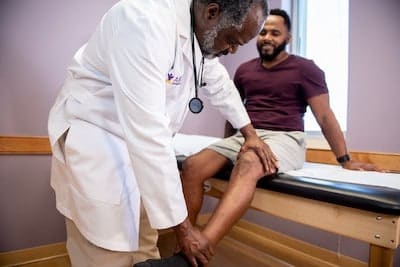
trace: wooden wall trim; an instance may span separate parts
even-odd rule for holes
[[[65,242],[60,242],[36,247],[13,251],[5,252],[0,253],[0,266],[8,267],[21,266],[40,266],[44,267],[57,266],[63,266],[67,267],[70,266],[69,259],[67,254]]]
[[[42,136],[0,136],[0,155],[51,155],[51,149],[48,137]],[[375,163],[382,169],[400,172],[400,154],[392,153],[369,152],[359,151],[353,151],[349,153],[353,159],[364,162]],[[322,149],[308,148],[306,154],[306,160],[310,162],[330,164],[337,164],[334,154],[330,150]]]
[[[51,153],[50,145],[48,137],[40,136],[0,136],[0,155],[42,155],[50,155]]]
[[[372,163],[376,164],[379,168],[396,172],[400,172],[400,154],[398,153],[369,152],[363,151],[351,151],[350,154],[351,158],[357,161]],[[309,148],[306,152],[306,161],[316,163],[333,164],[337,165],[336,159],[334,155],[331,150],[321,149],[317,149]]]

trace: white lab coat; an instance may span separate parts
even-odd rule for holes
[[[83,235],[94,244],[107,249],[121,251],[135,251],[138,247],[139,206],[141,199],[153,228],[167,228],[178,224],[183,221],[187,214],[171,138],[180,128],[188,111],[188,102],[194,94],[190,17],[190,0],[149,0],[143,1],[121,0],[106,13],[89,41],[77,51],[69,68],[65,83],[49,115],[49,135],[53,153],[51,184],[55,191],[57,209],[67,217],[73,220]],[[205,61],[204,78],[207,86],[201,88],[214,106],[238,129],[250,122],[237,91],[223,66],[215,59]],[[197,71],[200,69],[201,52],[195,39]]]

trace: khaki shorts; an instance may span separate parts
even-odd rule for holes
[[[288,171],[302,168],[305,158],[306,145],[305,144],[305,136],[304,132],[298,131],[289,131],[291,132],[263,130],[257,129],[256,131],[258,136],[268,145],[279,161],[279,172],[286,172]],[[213,150],[221,154],[232,161],[234,165],[238,154],[244,142],[244,136],[239,132],[231,137],[226,138],[211,145],[208,148]]]

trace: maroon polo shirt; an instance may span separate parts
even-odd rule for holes
[[[253,125],[256,129],[261,129],[281,131],[304,131],[304,124],[303,117],[308,104],[307,100],[312,97],[319,95],[328,93],[324,73],[313,61],[294,55],[290,55],[287,59],[269,69],[264,68],[261,64],[261,58],[256,58],[244,63],[238,68],[235,74],[234,81],[244,101],[247,110]]]

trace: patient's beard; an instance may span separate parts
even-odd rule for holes
[[[257,47],[260,57],[263,61],[268,61],[266,62],[272,61],[283,51],[286,49],[287,42],[285,40],[283,43],[278,46],[274,49],[272,54],[262,54],[261,50],[261,46],[257,46]]]

